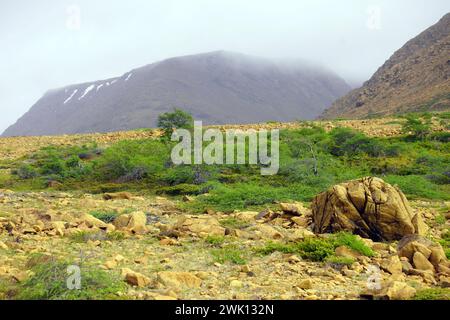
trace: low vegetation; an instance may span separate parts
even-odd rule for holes
[[[68,281],[70,273],[69,263],[51,258],[49,261],[37,264],[32,269],[33,275],[23,283],[2,282],[0,286],[0,293],[5,294],[7,299],[28,300],[105,300],[117,299],[119,293],[124,292],[126,288],[124,282],[117,276],[99,269],[96,267],[84,265],[80,266],[80,287],[76,287],[68,288]]]
[[[337,263],[337,261],[349,263],[350,259],[344,259],[340,257],[334,257],[335,249],[340,246],[345,246],[356,251],[361,254],[367,256],[372,257],[374,253],[371,248],[364,244],[364,242],[354,235],[349,233],[342,232],[331,236],[328,238],[310,238],[294,243],[269,242],[263,247],[256,249],[256,252],[265,255],[278,251],[278,252],[296,254],[307,260],[316,261],[325,261]]]
[[[203,212],[208,209],[226,212],[251,208],[264,208],[273,206],[274,202],[292,200],[309,201],[317,194],[334,184],[363,176],[376,175],[390,183],[398,185],[409,198],[421,198],[443,200],[450,200],[450,166],[448,133],[433,134],[427,129],[428,125],[423,115],[410,115],[404,125],[405,135],[387,138],[371,137],[350,129],[338,127],[328,132],[307,122],[303,128],[294,130],[281,130],[280,135],[280,169],[276,176],[261,176],[259,165],[214,165],[174,166],[169,155],[174,143],[165,138],[116,142],[103,151],[94,144],[77,147],[46,147],[15,164],[10,179],[3,177],[0,181],[2,187],[21,189],[41,189],[52,187],[63,189],[82,189],[94,193],[98,185],[103,188],[97,192],[109,192],[112,186],[113,191],[136,189],[172,196],[194,195],[196,200],[183,203],[180,208],[193,212]],[[161,126],[166,129],[178,127],[190,128],[190,118],[176,110],[175,114],[161,116]],[[105,214],[104,218],[108,220],[111,216]],[[444,113],[443,118],[439,121],[447,121]]]

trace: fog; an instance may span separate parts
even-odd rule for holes
[[[308,1],[294,0],[170,0],[166,1],[146,0],[90,0],[41,0],[37,1],[21,0],[0,0],[0,37],[2,45],[0,51],[0,132],[13,123],[35,103],[47,90],[75,83],[100,79],[121,75],[131,69],[170,57],[219,50],[226,50],[278,60],[308,60],[322,65],[336,72],[352,85],[357,85],[368,79],[377,68],[408,40],[436,22],[446,13],[450,11],[450,0],[371,0],[312,0]]]

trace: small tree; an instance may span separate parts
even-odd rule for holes
[[[180,109],[175,108],[173,112],[169,112],[159,115],[158,120],[158,127],[164,130],[165,136],[170,136],[174,129],[193,129],[193,119],[192,115]]]
[[[405,134],[409,134],[416,139],[421,140],[423,140],[430,134],[431,130],[429,123],[425,122],[424,123],[421,119],[411,116],[406,117],[407,122],[403,124],[403,131]]]

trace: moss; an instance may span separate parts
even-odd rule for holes
[[[124,233],[117,231],[115,231],[107,233],[103,231],[81,231],[71,235],[70,238],[72,241],[80,243],[84,243],[90,241],[119,241],[124,239],[125,237]]]
[[[235,264],[242,265],[246,264],[246,260],[244,256],[243,250],[242,250],[238,247],[234,245],[229,245],[219,249],[213,249],[211,252],[215,262],[222,263],[230,262]]]
[[[414,298],[416,300],[450,300],[450,288],[431,288],[427,289],[418,290]]]
[[[221,246],[225,241],[225,237],[223,236],[210,235],[205,238],[205,242],[213,246]]]
[[[239,219],[233,218],[229,217],[231,218],[222,219],[219,221],[220,225],[226,228],[237,229],[242,229],[248,227],[250,224],[247,222],[243,221]]]

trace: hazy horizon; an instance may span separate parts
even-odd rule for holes
[[[0,80],[0,108],[2,115],[0,122],[0,133],[22,116],[48,90],[72,84],[119,76],[132,69],[172,57],[222,50],[281,60],[302,59],[320,64],[335,72],[353,86],[366,80],[398,49],[407,41],[438,21],[443,15],[450,11],[450,3],[445,0],[380,1],[350,0],[337,2],[332,0],[310,1],[213,1],[201,0],[185,1],[175,0],[162,2],[137,0],[121,1],[59,1],[43,0],[35,3],[20,0],[0,5],[0,35],[5,44],[0,52],[0,70],[3,76]]]

